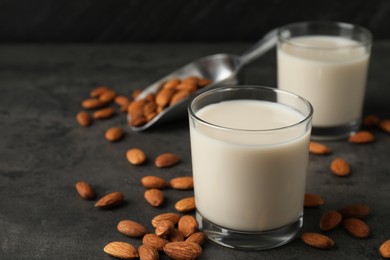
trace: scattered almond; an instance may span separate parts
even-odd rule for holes
[[[101,107],[106,104],[98,99],[94,98],[89,98],[91,99],[87,99],[83,101],[82,102],[82,107],[86,109],[96,109]]]
[[[80,181],[75,184],[75,187],[79,195],[83,198],[88,200],[93,199],[94,199],[95,195],[95,194],[92,188],[87,182],[83,181]]]
[[[368,205],[364,204],[352,204],[354,205],[350,205],[338,210],[338,211],[343,217],[344,218],[364,218],[370,214],[371,210]]]
[[[188,242],[193,242],[198,244],[201,245],[204,243],[205,239],[205,233],[203,232],[198,232],[194,233],[188,237],[185,241]]]
[[[138,248],[138,252],[140,260],[158,260],[159,258],[159,254],[156,248],[153,247],[148,245],[142,245]]]
[[[364,117],[363,122],[363,126],[368,127],[373,127],[378,125],[380,120],[378,116],[376,115],[368,115]]]
[[[182,233],[177,229],[176,228],[172,230],[168,237],[168,240],[171,242],[177,242],[184,241],[184,237]]]
[[[146,176],[141,179],[141,181],[142,185],[146,188],[151,189],[153,188],[158,189],[163,189],[167,187],[168,185],[168,184],[163,178],[155,176]]]
[[[199,226],[197,221],[193,216],[189,215],[183,215],[179,220],[178,225],[178,229],[183,235],[183,236],[187,238],[188,237],[195,233],[197,231],[198,227]]]
[[[348,176],[350,173],[351,172],[350,167],[347,161],[341,158],[335,158],[331,163],[330,168],[333,174],[342,177]]]
[[[113,108],[109,107],[110,108],[105,108],[95,111],[92,116],[95,119],[106,119],[111,117],[115,115],[115,110]]]
[[[382,257],[385,258],[390,258],[390,240],[385,241],[381,246],[380,245],[379,251]]]
[[[174,229],[174,223],[168,220],[158,221],[155,231],[155,234],[161,237],[169,235]]]
[[[335,243],[330,237],[317,233],[302,233],[301,236],[302,241],[308,245],[310,245],[310,246],[322,249],[328,249],[333,247]]]
[[[371,132],[367,131],[359,131],[349,137],[349,139],[348,139],[350,143],[361,144],[369,143],[374,141],[374,136]]]
[[[119,141],[124,136],[124,132],[123,128],[119,127],[112,127],[107,130],[105,134],[105,137],[108,141],[113,142]]]
[[[120,107],[125,107],[127,108],[130,103],[130,99],[128,97],[124,96],[116,96],[114,100],[115,103]]]
[[[335,211],[328,211],[324,213],[320,219],[320,229],[324,231],[329,231],[333,229],[338,226],[341,222],[342,220],[342,216],[339,212]]]
[[[105,91],[99,95],[98,99],[104,103],[107,103],[113,101],[116,96],[116,92],[112,90],[109,90],[111,89]]]
[[[102,93],[110,89],[106,86],[100,86],[98,87],[97,87],[90,92],[90,97],[95,98],[99,97]]]
[[[164,195],[162,191],[157,189],[150,189],[146,191],[145,190],[144,197],[149,204],[155,207],[157,207],[161,205],[164,201]]]
[[[127,159],[131,164],[135,165],[139,165],[143,164],[146,160],[146,156],[144,152],[141,149],[135,148],[128,150],[126,154]]]
[[[366,223],[359,219],[355,218],[349,218],[343,221],[343,226],[349,233],[358,238],[365,238],[369,236],[370,234],[370,229],[368,225]]]
[[[136,248],[130,244],[129,243],[121,242],[111,242],[104,247],[104,252],[111,256],[123,259],[134,259],[138,258],[138,254]]]
[[[320,206],[324,204],[324,200],[321,196],[314,194],[310,194],[306,193],[304,197],[304,207],[315,207]]]
[[[330,153],[331,151],[331,149],[325,145],[317,142],[310,141],[309,146],[309,151],[314,154],[319,155],[325,155]]]
[[[95,203],[95,207],[104,208],[109,208],[114,207],[122,203],[124,199],[123,194],[120,192],[113,192],[106,195],[99,200]]]
[[[156,167],[161,168],[170,167],[176,164],[180,161],[180,157],[174,154],[170,153],[164,153],[156,157],[155,162]]]
[[[137,222],[130,220],[123,220],[118,223],[117,228],[118,231],[123,234],[130,237],[143,237],[146,233],[147,235],[147,229],[141,224]]]
[[[379,124],[380,129],[388,133],[390,133],[390,119],[383,119],[385,120],[381,120]]]
[[[170,242],[163,247],[163,249],[166,255],[173,259],[180,260],[192,260],[198,258],[202,253],[202,249],[198,244],[190,242]]]
[[[91,125],[92,121],[90,116],[87,112],[83,111],[81,111],[76,115],[76,119],[79,124],[80,125],[85,127]]]
[[[170,184],[170,186],[174,189],[184,190],[193,189],[193,177],[191,176],[187,176],[183,177],[178,177],[171,179]]]
[[[169,220],[170,221],[176,225],[178,222],[181,216],[179,214],[173,213],[163,213],[156,216],[152,219],[152,226],[155,227],[157,226],[158,222],[165,220]]]
[[[143,237],[142,242],[145,246],[146,245],[150,246],[158,250],[158,251],[162,251],[164,246],[169,243],[169,241],[160,237],[155,234],[147,234]]]
[[[196,209],[195,198],[193,197],[190,197],[182,199],[178,201],[177,201],[175,205],[175,209],[180,212],[187,212],[192,211]]]

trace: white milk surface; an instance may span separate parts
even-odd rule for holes
[[[286,43],[282,43],[278,50],[278,88],[290,91],[303,97],[309,100],[314,109],[313,124],[314,127],[331,127],[340,126],[361,118],[365,89],[368,65],[369,61],[369,56],[363,47],[359,46],[357,42],[349,39],[339,37],[327,36],[306,36],[304,37],[296,37],[291,40],[295,44]]]
[[[203,216],[212,222],[226,228],[243,231],[264,231],[279,228],[294,222],[302,214],[308,156],[309,131],[303,131],[299,133],[292,131],[294,136],[284,131],[260,134],[256,131],[236,134],[231,131],[221,131],[216,128],[191,124],[191,145],[195,194],[197,209]],[[239,129],[269,129],[283,127],[294,124],[303,120],[304,116],[298,112],[283,105],[262,101],[237,100],[223,102],[204,107],[195,114],[200,118],[216,125]],[[262,145],[266,139],[267,144]],[[289,139],[281,142],[285,138]]]

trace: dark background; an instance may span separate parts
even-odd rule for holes
[[[147,0],[0,0],[0,42],[7,43],[67,43],[71,42],[91,43],[164,42],[236,42],[255,41],[272,28],[291,22],[310,20],[332,20],[358,24],[366,27],[373,32],[375,39],[390,39],[390,0],[315,0],[311,1],[297,0],[269,0],[265,1],[257,0]]]

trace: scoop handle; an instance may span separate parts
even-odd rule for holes
[[[257,42],[250,48],[240,56],[240,67],[244,66],[244,65],[248,64],[256,59],[275,46],[277,42],[277,36],[278,28],[272,30],[265,35]]]

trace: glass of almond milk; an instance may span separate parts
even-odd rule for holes
[[[358,130],[361,124],[361,120],[372,39],[371,33],[363,27],[355,25],[335,22],[303,22],[286,25],[280,28],[278,34],[277,62],[278,70],[278,88],[295,93],[309,100],[314,109],[312,139],[327,140],[344,138]]]
[[[191,149],[195,198],[197,211],[196,216],[201,228],[210,239],[218,243],[231,248],[260,250],[278,247],[293,239],[302,226],[303,206],[308,160],[308,148],[311,130],[312,108],[308,101],[292,93],[273,88],[254,86],[226,86],[209,90],[193,98],[189,106]]]

